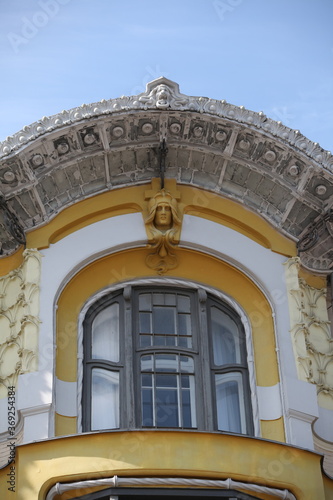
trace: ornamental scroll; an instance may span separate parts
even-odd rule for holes
[[[152,190],[146,192],[146,201],[148,198],[148,213],[145,219],[145,225],[148,238],[148,243],[152,251],[146,258],[146,265],[150,268],[155,270],[159,274],[163,274],[169,270],[175,268],[178,263],[174,251],[180,240],[181,222],[181,216],[178,204],[180,197],[178,192],[175,192],[175,183],[169,182],[171,190],[161,189],[156,192],[156,182],[152,181]]]

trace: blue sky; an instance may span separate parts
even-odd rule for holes
[[[224,99],[233,104],[260,111],[292,128],[297,129],[324,148],[333,151],[333,0],[168,0],[162,1],[152,0],[0,0],[0,53],[2,70],[0,80],[0,141],[40,118],[83,104],[144,91],[146,83],[162,75],[179,83],[181,93]]]

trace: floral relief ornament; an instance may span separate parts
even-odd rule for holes
[[[145,224],[148,237],[148,242],[153,252],[146,257],[146,263],[149,268],[156,270],[158,274],[164,274],[167,270],[177,267],[177,258],[173,251],[180,240],[181,219],[179,214],[177,201],[170,192],[163,188],[150,198],[148,205],[148,215],[145,220]]]

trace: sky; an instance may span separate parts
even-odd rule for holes
[[[333,151],[333,0],[164,0],[29,0],[0,0],[0,141],[43,117],[90,102],[143,92],[147,82],[163,76],[177,82],[183,94],[221,99],[257,112],[262,111],[268,116],[301,133],[327,150]]]

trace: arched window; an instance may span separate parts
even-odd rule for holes
[[[84,372],[82,405],[83,409],[83,431],[122,428],[171,428],[227,431],[244,434],[253,434],[246,351],[245,333],[239,317],[229,306],[202,290],[165,287],[142,287],[138,286],[111,293],[93,304],[88,311],[84,323]]]

